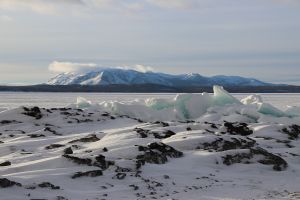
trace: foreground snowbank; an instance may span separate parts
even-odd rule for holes
[[[57,200],[106,199],[189,199],[193,200],[240,199],[299,199],[300,167],[300,129],[299,108],[293,107],[285,111],[281,111],[262,101],[261,97],[254,95],[239,101],[219,87],[214,87],[214,94],[181,94],[172,99],[149,99],[145,101],[121,102],[106,102],[95,104],[79,97],[77,103],[66,108],[55,108],[21,107],[0,112],[0,199],[10,200],[37,199]]]

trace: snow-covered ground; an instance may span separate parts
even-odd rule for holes
[[[298,106],[280,110],[267,103],[258,95],[249,96],[240,101],[229,94],[220,87],[214,87],[215,94],[183,94],[167,98],[157,98],[123,102],[107,100],[99,104],[79,97],[77,103],[65,107],[57,108],[21,107],[0,111],[0,200],[37,199],[61,200],[102,199],[179,199],[203,200],[228,199],[300,199],[300,145],[299,141],[300,127],[300,110]]]

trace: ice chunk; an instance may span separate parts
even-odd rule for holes
[[[300,116],[300,107],[294,106],[288,106],[288,107],[285,111],[286,115],[290,116],[291,117]]]
[[[203,94],[189,94],[189,98],[184,101],[184,103],[181,108],[181,112],[184,113],[185,118],[188,119],[194,119],[199,117],[206,113],[208,108],[212,106],[213,106],[213,100],[212,96],[206,93],[201,93]],[[180,99],[179,96],[175,99]]]
[[[262,97],[259,95],[258,95],[254,94],[256,95],[252,95],[245,97],[247,98],[242,99],[241,102],[246,105],[254,104],[263,103]]]
[[[240,113],[243,115],[244,115],[254,120],[258,120],[260,118],[260,114],[257,110],[255,107],[255,109],[251,107],[244,107],[246,108],[242,108]]]
[[[90,107],[92,103],[90,102],[92,101],[89,101],[82,97],[78,97],[77,99],[76,106],[77,108],[82,109]]]
[[[223,87],[219,86],[215,86],[213,87],[214,93],[214,103],[215,105],[219,105],[222,106],[220,105],[233,104],[241,104],[241,102],[237,99],[231,95],[226,91],[225,91]]]
[[[191,119],[199,117],[205,113],[207,109],[208,108],[213,105],[213,100],[212,96],[206,93],[202,93],[204,94],[177,94],[175,98],[173,99],[150,99],[146,100],[146,105],[151,108],[155,110],[160,110],[167,109],[171,111],[172,112],[174,112],[178,119]]]
[[[157,98],[158,99],[152,98],[148,99],[146,99],[145,102],[146,106],[147,106],[155,110],[160,110],[168,108],[174,108],[174,102],[171,101],[167,99],[163,99]]]
[[[268,103],[259,103],[258,112],[263,114],[270,115],[277,117],[281,117],[285,116],[285,113],[284,112],[280,110]]]
[[[177,114],[181,118],[185,119],[189,119],[190,118],[190,114],[188,109],[186,105],[189,100],[191,99],[192,95],[193,94],[177,94],[174,100],[175,102],[175,110]]]

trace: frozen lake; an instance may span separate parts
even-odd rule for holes
[[[172,98],[177,94],[147,93],[90,93],[33,93],[29,92],[25,93],[19,92],[0,92],[0,108],[14,108],[20,106],[34,106],[32,105],[43,107],[62,107],[69,104],[76,102],[77,97],[83,97],[93,102],[100,102],[110,100],[125,101],[129,101],[135,99],[160,98]],[[296,106],[300,106],[300,94],[259,94],[263,97],[264,101],[270,103],[275,106],[282,109],[286,108],[287,105]],[[241,99],[251,94],[235,94],[233,95],[239,99]]]

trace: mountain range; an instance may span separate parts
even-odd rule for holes
[[[230,87],[237,86],[269,86],[273,84],[260,81],[256,79],[252,78],[248,78],[237,76],[227,76],[221,75],[209,77],[203,76],[197,73],[175,75],[163,73],[153,72],[142,72],[130,69],[114,68],[99,68],[87,71],[68,72],[60,74],[53,78],[48,81],[47,85],[99,85],[103,86],[112,85],[135,85],[152,84],[172,87],[203,86],[211,86],[215,85],[230,86]]]

